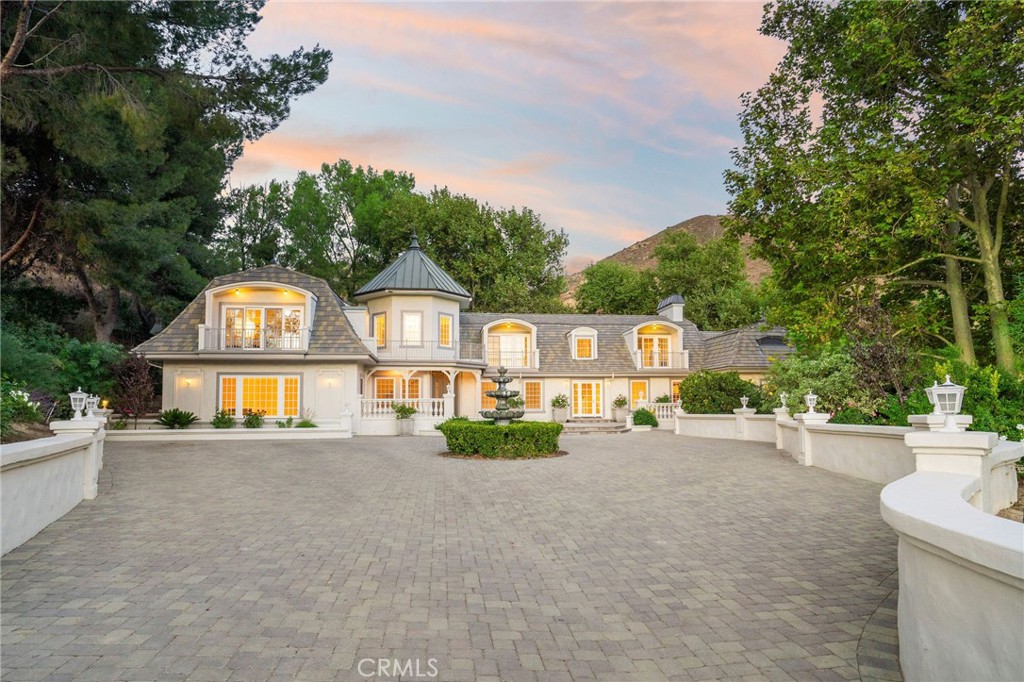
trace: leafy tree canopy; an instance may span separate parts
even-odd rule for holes
[[[3,274],[8,281],[20,274],[56,270],[75,278],[88,305],[98,340],[109,340],[117,323],[122,291],[130,293],[140,307],[169,314],[202,287],[210,262],[205,246],[220,220],[222,181],[245,141],[264,135],[288,115],[290,101],[325,81],[331,54],[317,47],[258,60],[250,55],[244,43],[260,19],[262,0],[194,2],[155,0],[127,2],[23,2],[3,2],[0,14],[3,160],[2,176]]]
[[[1024,163],[1024,6],[1019,2],[825,2],[821,0],[784,0],[767,4],[761,32],[788,42],[789,50],[764,86],[742,98],[743,145],[733,153],[735,168],[725,174],[732,195],[733,230],[753,235],[758,253],[771,263],[781,296],[774,314],[807,344],[840,339],[853,312],[877,300],[893,314],[898,330],[923,334],[940,343],[955,342],[968,362],[980,353],[1009,370],[1015,364],[1009,302],[1020,293],[1003,274],[1021,259],[1022,172]]]

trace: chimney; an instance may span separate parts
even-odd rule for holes
[[[666,318],[673,322],[679,322],[683,321],[684,317],[685,299],[679,294],[673,294],[662,300],[658,305],[657,310],[657,314]]]

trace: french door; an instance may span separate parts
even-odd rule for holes
[[[602,382],[580,381],[575,381],[572,386],[573,392],[572,417],[601,417],[603,413],[602,408]]]

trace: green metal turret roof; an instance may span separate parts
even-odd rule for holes
[[[422,251],[414,234],[410,247],[392,263],[368,283],[355,292],[356,298],[382,291],[435,291],[470,300],[472,295]]]

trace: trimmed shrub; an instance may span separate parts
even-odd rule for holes
[[[395,414],[396,419],[403,420],[411,418],[418,411],[415,407],[403,403],[393,402],[391,406]]]
[[[198,421],[198,417],[193,413],[176,408],[163,411],[158,416],[157,423],[170,429],[186,429],[192,424]]]
[[[210,423],[213,428],[231,428],[235,426],[236,420],[232,412],[225,410],[221,410],[216,412]]]
[[[561,424],[545,422],[515,422],[506,426],[497,426],[490,422],[476,422],[460,419],[450,419],[436,426],[445,436],[448,449],[451,453],[459,455],[478,455],[488,458],[529,458],[553,454],[558,451],[558,439],[563,428]]]
[[[720,373],[707,371],[700,371],[686,377],[679,385],[680,400],[683,410],[693,414],[731,414],[733,410],[741,406],[741,397],[745,395],[749,398],[748,407],[755,409],[762,408],[763,398],[761,389],[751,382],[744,380],[735,372]]]
[[[654,413],[645,408],[639,408],[633,412],[633,424],[639,426],[645,426],[658,427],[659,423]]]
[[[255,410],[247,409],[244,411],[243,424],[244,428],[262,428],[264,424],[266,412],[263,410]]]

